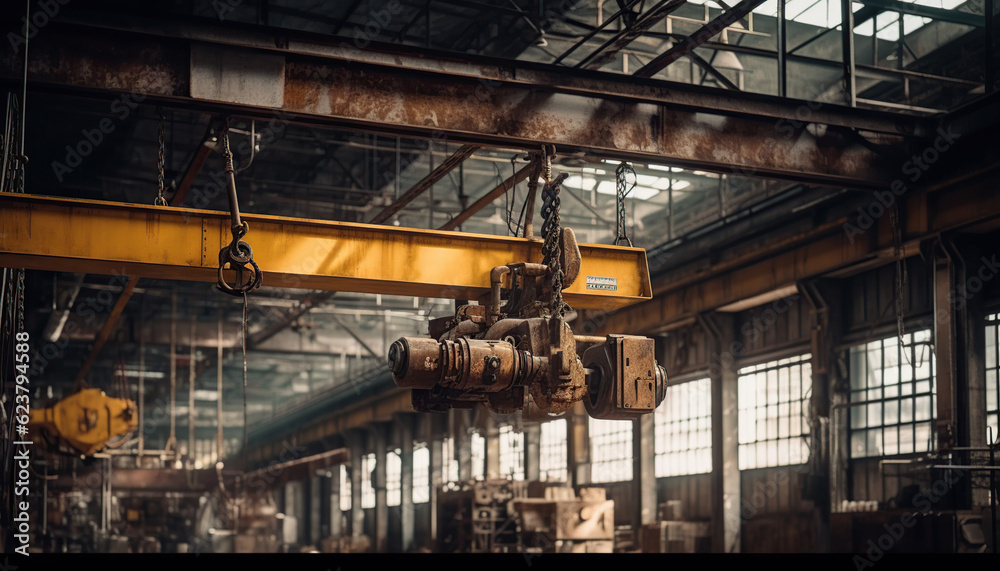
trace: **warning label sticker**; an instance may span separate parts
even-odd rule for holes
[[[612,277],[588,276],[586,278],[586,289],[595,290],[600,290],[617,291],[617,279]]]

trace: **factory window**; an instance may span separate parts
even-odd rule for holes
[[[668,387],[665,398],[655,412],[655,477],[663,477],[707,473],[711,472],[711,381],[707,378]]]
[[[485,438],[474,431],[471,435],[472,476],[474,480],[485,480]]]
[[[341,463],[340,468],[340,488],[339,486],[340,496],[339,500],[340,506],[340,510],[344,512],[351,510],[352,495],[351,494],[351,479],[346,465]]]
[[[850,352],[850,393],[852,405],[849,409],[850,427],[850,457],[856,458],[925,452],[933,449],[933,422],[936,403],[933,348],[929,329],[903,335],[901,346],[899,338],[895,336],[851,347]]]
[[[361,501],[361,505],[362,509],[369,509],[375,507],[375,493],[373,485],[373,474],[376,463],[376,455],[373,453],[362,456],[361,461],[362,478]]]
[[[524,433],[515,432],[512,426],[504,425],[499,428],[499,468],[501,477],[516,480],[524,480]]]
[[[564,418],[551,421],[541,424],[540,451],[540,480],[545,481],[567,481],[567,424]]]
[[[632,433],[633,425],[632,421],[601,420],[589,418],[589,434],[591,446],[591,479],[593,483],[602,483],[632,480]]]
[[[425,442],[414,443],[413,460],[413,501],[415,504],[428,502],[430,495],[429,488],[430,484],[429,461],[430,459],[429,450]]]
[[[743,368],[738,371],[738,409],[739,463],[740,469],[750,469],[800,464],[808,460],[808,413],[812,379],[811,364],[808,354]]]
[[[444,483],[458,482],[459,478],[459,467],[454,444],[454,439],[450,437],[445,437],[442,441],[442,479]]]
[[[987,425],[993,432],[987,431],[987,439],[992,435],[993,442],[1000,442],[1000,437],[997,432],[1000,428],[1000,357],[1000,313],[988,315],[986,323],[986,397]]]
[[[402,469],[400,453],[399,449],[387,452],[386,469],[386,476],[387,506],[393,507],[401,505],[401,483]]]

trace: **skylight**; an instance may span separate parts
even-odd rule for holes
[[[841,22],[841,0],[785,0],[785,11],[787,18],[791,21],[829,29],[839,27]],[[887,9],[876,18],[878,27],[877,38],[888,41],[899,41],[898,13]],[[950,10],[965,4],[967,0],[899,0],[900,2]],[[903,15],[903,34],[908,35],[934,20],[930,18],[911,15]],[[767,0],[755,9],[753,13],[773,17],[777,16],[778,0]],[[869,20],[855,27],[855,34],[869,37],[873,34],[874,20]],[[690,4],[703,5],[707,4],[711,9],[722,10],[722,6],[713,0],[689,0]],[[864,5],[859,2],[852,2],[852,8],[856,14]]]

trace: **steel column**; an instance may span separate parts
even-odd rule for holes
[[[705,314],[698,316],[710,345],[714,363],[719,364],[710,368],[712,400],[711,410],[712,428],[712,471],[711,475],[712,527],[712,548],[714,553],[736,553],[741,551],[740,541],[742,524],[741,513],[741,477],[738,458],[738,401],[737,370],[731,347],[734,341],[732,314]]]
[[[567,468],[569,484],[574,488],[591,483],[591,466],[589,432],[589,417],[582,402],[577,402],[566,416],[567,424]]]
[[[485,478],[488,480],[500,478],[500,467],[499,456],[500,452],[499,431],[499,427],[495,419],[491,416],[486,418],[486,428],[484,436],[485,440],[485,461],[486,465],[485,472]]]
[[[541,425],[533,424],[524,427],[523,431],[524,447],[524,477],[526,481],[540,481],[540,456]]]
[[[655,413],[645,415],[633,421],[632,438],[633,486],[633,523],[636,545],[641,545],[642,538],[641,533],[642,526],[656,522],[657,511],[657,495],[655,471]]]
[[[343,513],[341,510],[341,468],[342,464],[338,464],[332,467],[332,477],[329,478],[329,495],[326,500],[329,504],[329,537],[334,538],[340,538],[343,534]]]
[[[781,97],[787,97],[787,30],[786,7],[786,0],[777,0],[777,30],[776,34],[777,50],[778,82],[778,89],[777,94]]]
[[[350,444],[350,468],[351,490],[351,534],[354,538],[364,534],[364,513],[362,507],[361,493],[362,487],[362,458],[364,454],[364,432],[360,430],[353,430],[347,434],[346,438]]]
[[[851,1],[842,0],[841,5],[842,20],[841,24],[842,42],[842,54],[843,72],[846,100],[847,104],[851,107],[857,107],[856,66],[854,32],[854,15]]]
[[[954,304],[957,292],[952,288],[955,281],[955,265],[948,252],[940,245],[935,248],[933,263],[934,329],[935,374],[937,410],[935,412],[935,432],[937,436],[937,451],[947,452],[957,445],[956,434],[956,404],[957,360],[960,354],[957,345]]]
[[[471,433],[470,432],[472,412],[468,410],[452,409],[455,414],[456,422],[456,429],[453,435],[459,470],[459,481],[467,481],[472,479]]]
[[[401,487],[401,500],[400,507],[401,551],[406,554],[414,550],[415,516],[413,497],[413,415],[407,414],[396,414],[394,420],[398,443],[401,451],[400,455],[401,471],[400,483]]]
[[[378,553],[386,553],[388,549],[388,517],[387,494],[387,429],[386,423],[373,423],[369,428],[372,445],[376,458],[373,481],[373,486],[375,494],[375,506],[374,511],[375,519],[373,545],[373,552]]]

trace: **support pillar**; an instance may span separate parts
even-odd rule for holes
[[[321,478],[313,474],[307,479],[308,485],[307,492],[304,503],[306,510],[304,517],[307,523],[305,534],[305,541],[310,545],[318,548],[321,537],[322,498],[324,497],[322,493],[322,480],[326,478]]]
[[[375,494],[375,520],[373,544],[375,553],[386,553],[388,549],[388,517],[387,494],[387,428],[386,423],[375,422],[369,428],[373,450],[376,457],[373,480],[373,486]]]
[[[981,447],[986,446],[985,427],[985,343],[984,322],[983,277],[992,277],[992,270],[981,259],[978,247],[971,242],[958,242],[945,238],[936,243],[934,257],[934,331],[937,398],[936,427],[939,452],[945,453],[955,448]],[[972,491],[971,478],[963,477],[952,488],[957,509],[969,509],[978,498],[985,502],[985,493]],[[954,451],[952,461],[957,464],[967,465],[971,463],[968,450]]]
[[[717,553],[736,553],[741,551],[740,535],[741,531],[740,505],[741,497],[740,474],[738,458],[738,409],[737,370],[734,356],[743,353],[743,346],[737,347],[734,338],[732,316],[728,314],[704,314],[699,316],[699,321],[705,329],[711,350],[710,367],[710,376],[712,388],[712,470],[711,481],[712,503],[712,550]]]
[[[524,475],[526,481],[538,481],[541,479],[540,472],[540,453],[541,427],[538,423],[524,427],[523,433],[524,437]]]
[[[329,481],[329,494],[328,499],[330,516],[329,523],[329,537],[337,538],[342,536],[343,532],[343,516],[340,499],[341,493],[341,475],[340,477],[341,466],[337,465],[332,470],[333,474]]]
[[[632,451],[633,473],[633,514],[635,545],[642,545],[641,530],[643,525],[654,523],[657,509],[656,481],[654,464],[655,458],[655,447],[654,443],[655,419],[654,414],[645,414],[633,421]]]
[[[817,531],[817,552],[830,552],[830,517],[833,498],[846,499],[847,456],[840,457],[839,451],[848,451],[847,414],[846,405],[849,401],[849,379],[841,379],[836,375],[835,366],[838,356],[835,348],[840,345],[841,329],[841,305],[838,285],[835,281],[815,280],[800,283],[798,288],[808,303],[811,327],[811,348],[812,394],[809,413],[810,434],[813,443],[808,461],[804,495],[814,502]]]
[[[471,435],[470,431],[472,423],[471,418],[471,411],[465,410],[453,409],[456,418],[455,429],[453,435],[458,464],[459,480],[463,482],[469,481],[473,478],[471,445]]]
[[[415,516],[413,498],[413,416],[408,414],[401,414],[394,417],[397,439],[400,447],[401,471],[401,502],[400,506],[401,520],[401,551],[406,554],[414,549]]]
[[[499,428],[495,419],[490,415],[486,420],[485,448],[486,464],[486,469],[485,478],[488,480],[500,478],[500,470],[499,455],[500,451],[499,434]]]
[[[362,458],[365,451],[364,442],[365,444],[364,431],[352,431],[349,437],[350,445],[350,460],[351,502],[350,532],[353,537],[358,537],[364,534],[364,513],[362,507],[361,493],[362,487]]]
[[[589,418],[583,402],[577,402],[566,415],[567,425],[567,467],[569,482],[575,489],[590,484],[591,480],[591,466],[589,436]]]

